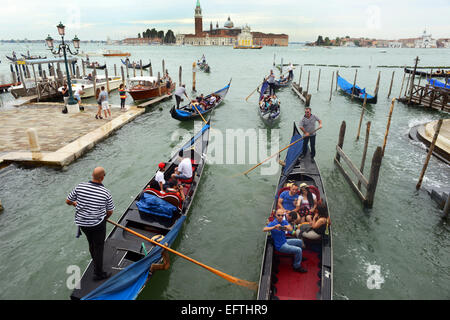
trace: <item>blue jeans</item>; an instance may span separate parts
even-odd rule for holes
[[[302,247],[303,243],[301,239],[287,239],[286,243],[283,244],[278,251],[284,253],[290,254],[294,254],[294,260],[293,267],[298,269],[301,265],[302,257]]]

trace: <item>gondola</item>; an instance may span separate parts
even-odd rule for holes
[[[358,86],[356,84],[354,89],[353,85],[340,76],[338,74],[338,84],[345,94],[349,95],[350,97],[353,96],[353,98],[361,102],[364,102],[366,93],[365,87],[363,90]],[[373,96],[367,93],[367,102],[365,103],[376,104],[377,102],[377,95]]]
[[[134,62],[132,63],[129,62],[129,60],[125,60],[125,61],[121,59],[122,63],[129,68],[141,69],[141,65],[139,62],[139,64]],[[151,61],[149,64],[145,65],[142,66],[142,69],[146,69],[150,67],[151,65]]]
[[[17,60],[17,58],[16,57],[12,57],[6,56],[6,58],[13,62],[16,62]]]
[[[262,86],[258,105],[258,112],[262,120],[267,126],[271,127],[277,123],[278,123],[281,117],[281,111],[279,103],[275,108],[275,106],[271,109],[264,109],[264,104],[263,100],[266,96],[262,93],[267,91],[268,83],[265,81]]]
[[[276,90],[282,88],[288,87],[292,83],[292,79],[285,78],[283,79],[276,79],[274,83],[274,89]],[[264,92],[267,93],[269,91],[269,87],[267,87]]]
[[[333,286],[332,276],[333,268],[332,239],[331,227],[328,223],[324,236],[317,240],[304,239],[305,247],[302,254],[307,260],[302,262],[302,266],[307,269],[306,273],[295,272],[292,268],[292,256],[275,251],[270,233],[266,236],[257,296],[257,300],[332,300]],[[287,190],[286,184],[293,182],[299,185],[304,182],[309,185],[310,191],[315,193],[319,203],[326,205],[327,200],[319,169],[316,162],[311,160],[309,150],[304,158],[300,160],[303,144],[301,140],[289,147],[286,157],[284,166],[281,172],[269,220],[273,220],[278,198],[282,191]],[[294,128],[291,143],[296,141],[302,137],[294,122]]]
[[[215,92],[204,97],[204,100],[208,100],[213,94],[216,95],[216,100],[214,104],[210,105],[206,108],[204,105],[200,105],[197,107],[201,113],[203,117],[219,106],[224,100],[227,93],[228,93],[231,83],[231,79],[230,82],[223,88]],[[200,115],[196,112],[195,108],[191,106],[191,103],[189,103],[184,106],[180,108],[176,108],[176,106],[173,106],[170,111],[173,118],[181,121],[190,120],[197,118],[200,118]]]
[[[188,213],[196,192],[204,169],[209,138],[210,126],[209,122],[179,150],[183,152],[183,157],[190,157],[193,165],[193,175],[191,179],[182,181],[185,198],[183,202],[178,194],[168,192],[163,194],[152,187],[156,182],[154,177],[149,181],[135,198],[118,221],[119,224],[152,239],[156,239],[162,244],[170,247],[175,240]],[[114,227],[105,240],[104,255],[104,268],[106,272],[111,272],[112,276],[105,280],[93,281],[93,265],[91,261],[82,276],[77,288],[71,294],[71,299],[96,300],[131,300],[135,299],[154,274],[150,271],[151,265],[162,262],[162,248],[138,237],[118,227]],[[178,150],[166,163],[165,179],[168,180],[180,160]]]
[[[95,66],[95,69],[100,69],[102,70],[106,68],[106,63],[103,65],[101,65],[97,62],[90,62],[82,60],[82,62],[86,67],[86,68],[90,69],[94,69]]]
[[[199,68],[201,70],[207,73],[210,73],[210,66],[205,62],[206,63],[198,62],[197,65]]]
[[[43,57],[41,56],[33,56],[21,54],[22,57],[27,60],[34,60],[41,59],[45,59],[48,57],[44,56]]]
[[[432,73],[421,71],[416,70],[415,73],[415,75],[419,76],[428,77],[428,78],[433,77],[450,77],[450,70],[439,70]],[[409,74],[413,74],[414,72],[415,71],[407,68],[404,68],[404,72]]]

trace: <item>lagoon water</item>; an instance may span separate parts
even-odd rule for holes
[[[257,94],[244,101],[272,67],[274,56],[278,65],[282,57],[285,63],[358,66],[358,85],[373,93],[379,70],[381,74],[378,104],[367,107],[359,141],[355,141],[362,104],[352,101],[334,89],[331,103],[329,98],[332,73],[337,67],[303,66],[302,86],[306,88],[307,72],[311,71],[310,84],[312,112],[323,120],[323,128],[317,135],[317,161],[320,167],[328,198],[332,221],[334,262],[334,299],[450,299],[450,226],[438,216],[440,212],[424,188],[449,186],[450,168],[432,156],[421,191],[414,190],[426,155],[424,147],[408,139],[409,129],[415,125],[449,116],[438,111],[395,104],[386,151],[381,170],[373,208],[365,209],[333,163],[341,121],[346,120],[347,132],[343,149],[358,166],[362,156],[366,122],[371,121],[372,125],[365,171],[367,175],[375,147],[382,146],[392,97],[398,97],[403,75],[403,69],[376,68],[381,65],[413,65],[415,56],[421,57],[420,65],[450,65],[448,49],[390,49],[348,48],[308,48],[297,44],[286,48],[266,47],[260,50],[234,50],[230,47],[122,46],[105,48],[132,52],[131,60],[152,61],[154,73],[161,71],[163,58],[172,78],[178,82],[178,70],[181,65],[188,93],[192,97],[192,63],[204,53],[211,67],[211,74],[197,72],[197,93],[209,93],[224,87],[232,77],[231,88],[224,104],[211,114],[212,128],[223,135],[225,145],[234,143],[225,139],[227,130],[266,129],[257,112]],[[63,170],[44,168],[26,169],[12,165],[0,171],[0,199],[5,209],[0,215],[0,299],[68,299],[71,291],[67,286],[67,268],[75,264],[82,272],[90,260],[86,238],[75,239],[74,210],[63,202],[76,183],[89,179],[93,168],[100,165],[106,168],[105,186],[112,192],[116,207],[113,218],[117,219],[155,172],[159,162],[169,158],[184,136],[190,136],[200,124],[191,122],[182,123],[171,118],[169,111],[174,102],[169,100],[153,107]],[[258,282],[264,243],[263,226],[270,211],[279,171],[266,176],[257,168],[248,177],[233,177],[251,167],[255,163],[228,163],[224,160],[208,164],[186,222],[173,248],[195,259],[236,277]],[[255,299],[256,293],[232,284],[178,257],[171,255],[171,269],[156,273],[138,299]],[[281,122],[271,131],[260,131],[279,140],[267,151],[270,155],[290,142],[293,121],[300,121],[305,108],[289,87],[278,92],[282,110]],[[0,49],[0,74],[9,80],[9,66],[4,55],[12,52],[47,55],[44,44],[1,44]],[[120,68],[120,58],[91,57],[92,61],[106,62],[111,75],[114,63]],[[339,74],[352,83],[355,69],[340,67]],[[0,110],[9,108],[10,95],[2,95]],[[82,44],[82,50],[88,52],[104,49],[99,46]],[[393,70],[395,75],[391,98],[386,98]],[[119,103],[118,92],[111,92],[110,101]],[[317,86],[319,67],[321,71],[319,92]],[[298,83],[300,65],[294,72]],[[259,143],[261,149],[267,148],[267,144]]]

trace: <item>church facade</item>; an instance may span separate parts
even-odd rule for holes
[[[242,34],[243,32],[242,28],[235,27],[229,16],[223,27],[219,27],[218,21],[214,27],[212,22],[210,23],[209,30],[203,30],[203,25],[202,12],[199,0],[197,0],[194,16],[195,24],[195,34],[178,34],[176,37],[176,45],[183,45],[206,46],[231,46],[235,45],[245,36],[246,41],[249,43],[251,42],[257,45],[270,46],[288,46],[288,35],[284,34],[266,34],[259,32],[250,32],[252,39],[250,39],[248,34],[249,28],[245,26],[244,31],[245,35]]]

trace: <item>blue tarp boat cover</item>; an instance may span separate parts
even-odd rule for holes
[[[169,218],[173,218],[173,214],[177,212],[177,208],[170,203],[152,194],[143,193],[140,200],[136,204],[140,212],[144,212],[148,214]]]
[[[162,248],[155,245],[146,257],[135,263],[129,266],[109,279],[97,288],[81,299],[84,300],[135,300],[139,292],[146,282],[151,265],[158,262],[161,258]],[[160,243],[171,245],[175,239],[186,217],[182,216],[164,238]]]
[[[428,81],[432,86],[437,87],[443,88],[450,89],[450,82],[447,82],[447,84],[443,84],[445,83],[439,81],[435,79],[428,79]]]
[[[286,174],[290,172],[292,168],[296,164],[297,160],[301,154],[303,149],[303,140],[294,144],[288,148],[288,150],[285,161],[285,165],[282,173],[283,177],[280,181],[280,185],[284,185],[286,178]],[[302,138],[302,134],[296,133],[298,134],[293,135],[290,143],[292,143]]]
[[[267,81],[265,81],[262,86],[260,92],[260,96],[259,101],[261,101],[263,99],[264,95],[264,94],[266,91],[269,85]]]
[[[351,95],[352,93],[353,85],[347,81],[343,78],[339,76],[338,77],[338,84],[342,90]],[[355,88],[359,90],[359,96],[363,98],[365,97],[366,92],[365,88],[363,89],[362,90],[359,86],[355,85]],[[370,99],[375,97],[367,93],[367,99]]]

